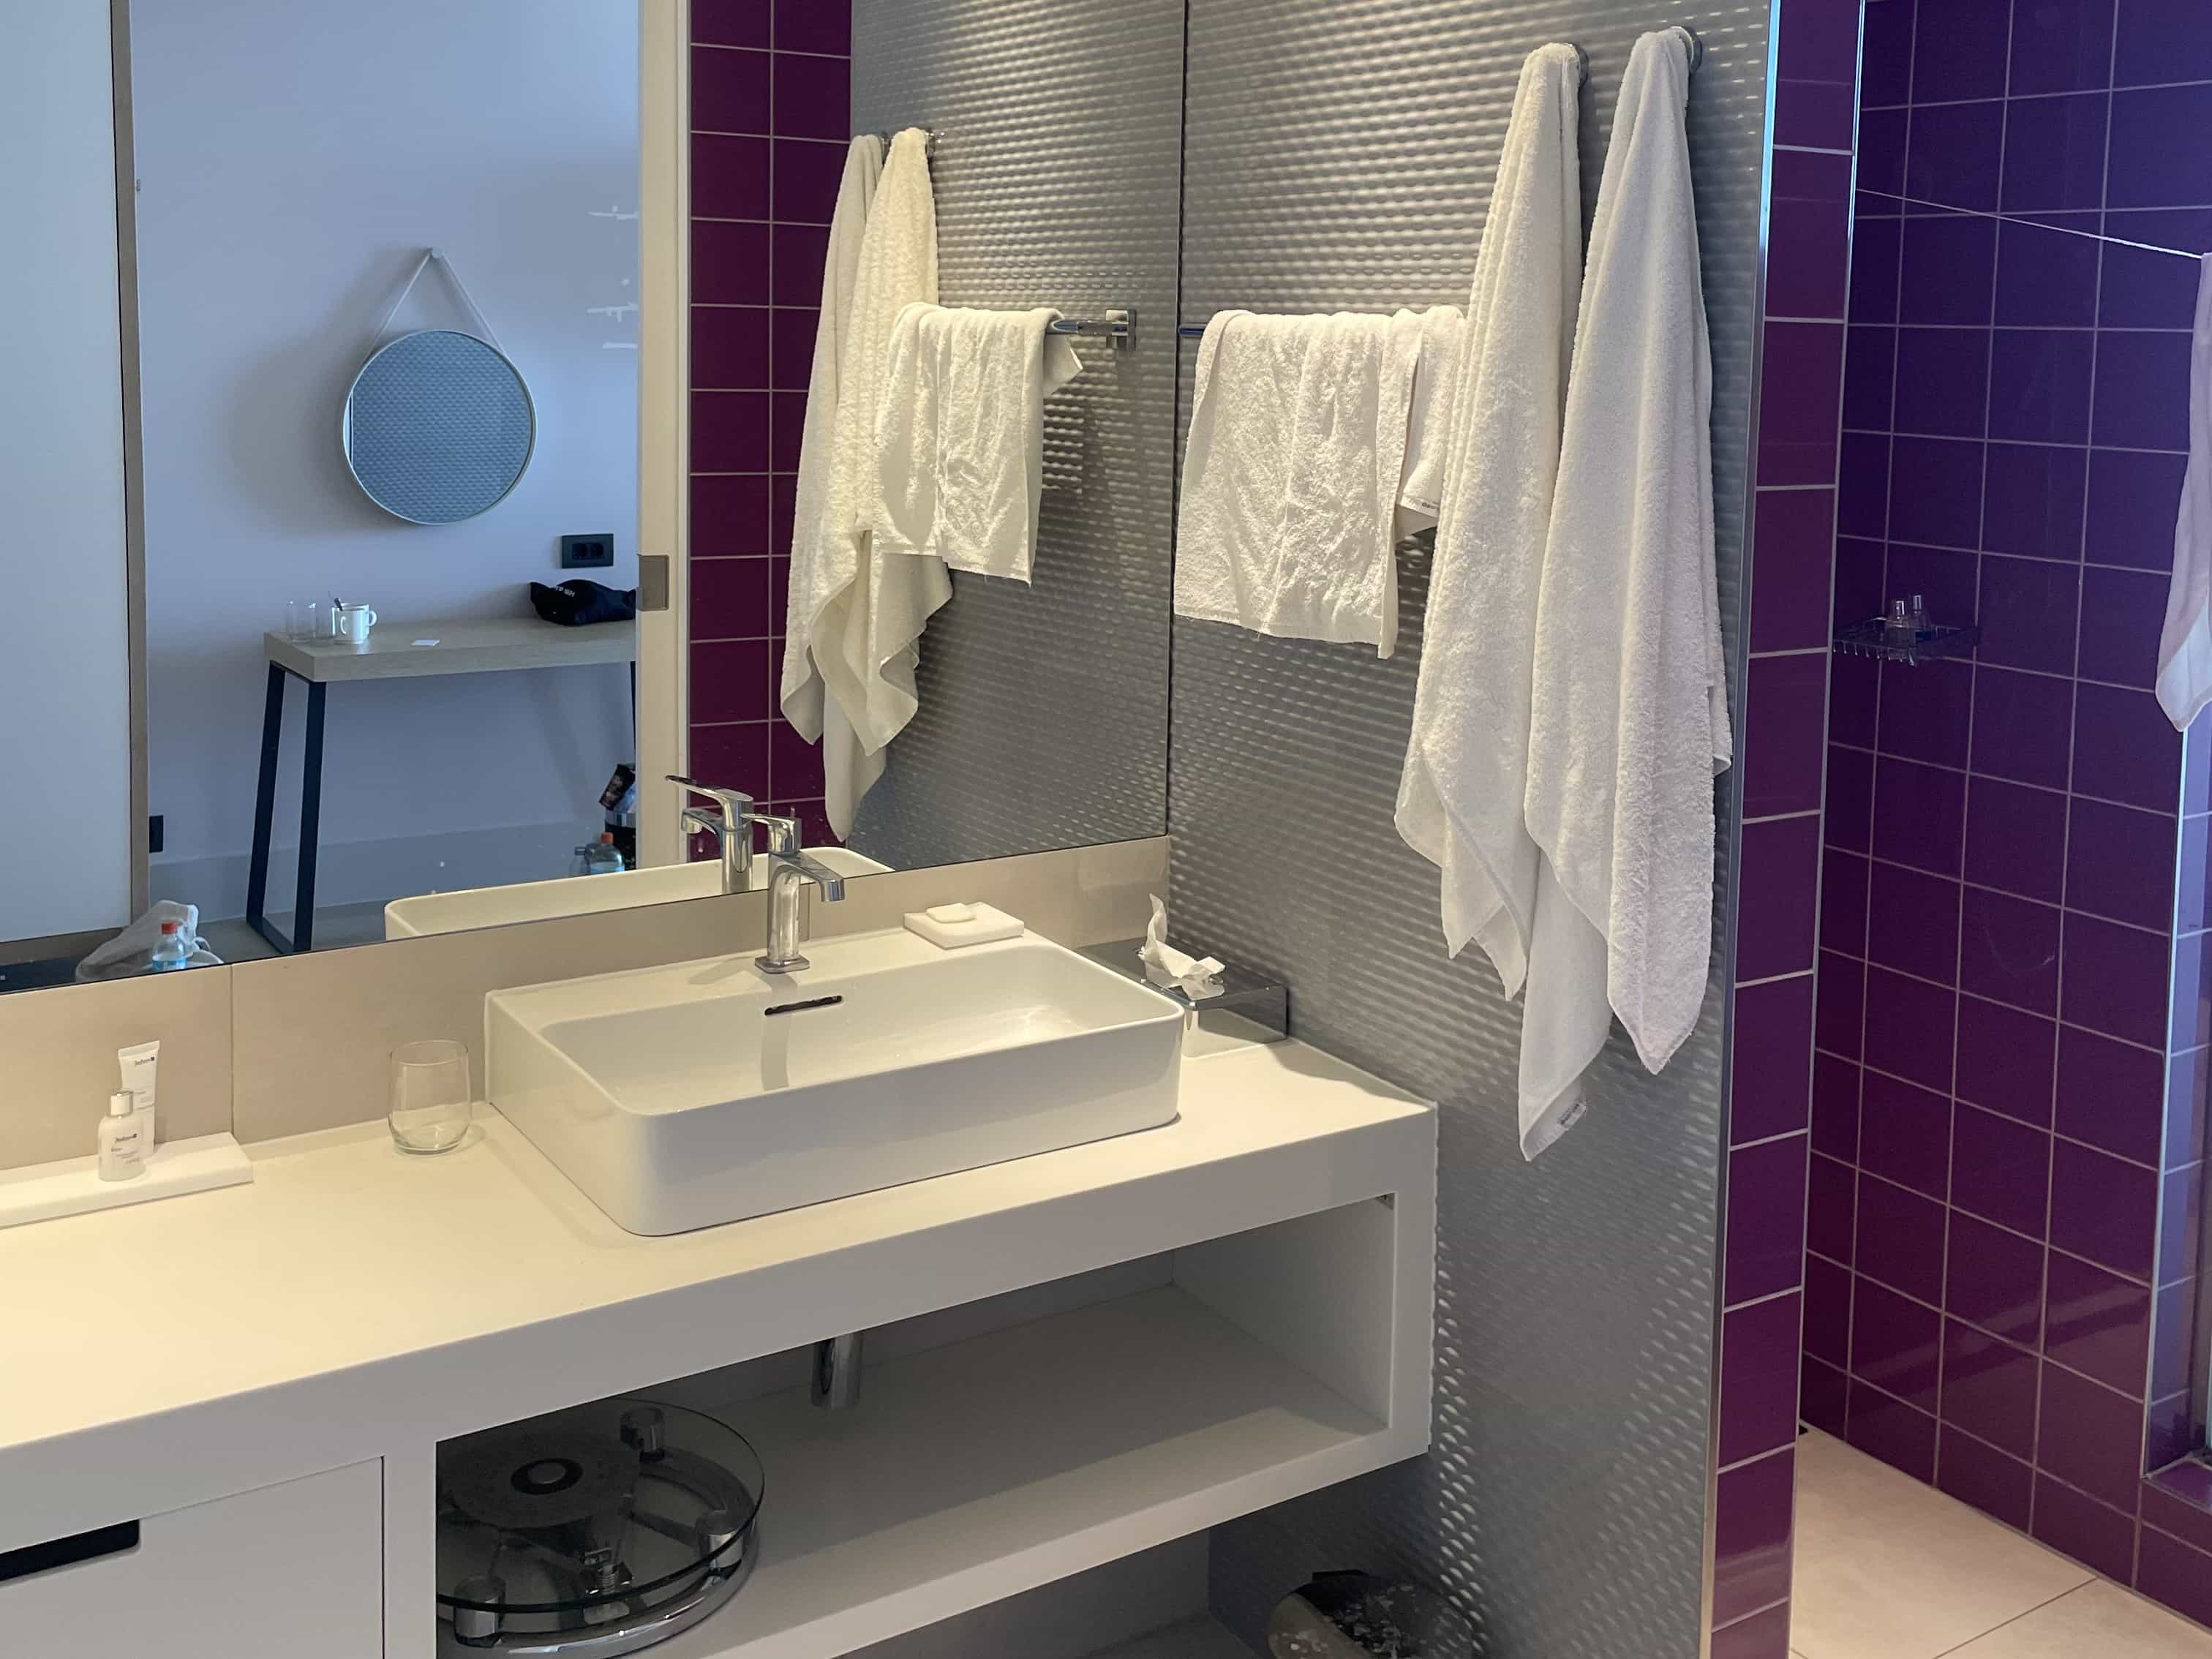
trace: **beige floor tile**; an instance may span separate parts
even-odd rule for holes
[[[1791,1641],[1804,1659],[1934,1659],[2091,1580],[2090,1572],[1827,1436],[1813,1432],[1799,1440]]]
[[[2212,1634],[2110,1583],[2097,1580],[1957,1649],[1951,1659],[2212,1659]]]

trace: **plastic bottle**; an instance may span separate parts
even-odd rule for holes
[[[98,1136],[98,1175],[102,1181],[121,1181],[143,1175],[147,1147],[141,1123],[135,1109],[135,1098],[129,1091],[117,1091],[111,1096],[108,1115],[100,1121]]]
[[[191,952],[182,936],[180,924],[173,919],[161,922],[159,937],[151,952],[151,968],[156,971],[188,967]]]

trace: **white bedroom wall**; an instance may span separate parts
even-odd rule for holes
[[[0,763],[24,823],[44,825],[0,863],[0,939],[34,938],[115,927],[128,920],[130,762],[121,383],[109,27],[106,5],[81,3],[11,8],[0,71],[0,223],[7,226],[12,254],[0,262],[0,500],[9,520],[6,603],[0,605],[0,664],[4,662],[7,708],[0,729]]]
[[[291,599],[360,600],[377,607],[388,630],[435,618],[527,613],[526,581],[556,581],[559,535],[613,530],[620,556],[614,571],[578,573],[625,587],[635,581],[636,350],[635,317],[592,314],[636,298],[636,222],[637,190],[637,15],[634,0],[387,0],[374,6],[299,5],[295,0],[134,0],[132,14],[146,477],[151,809],[166,821],[154,892],[193,899],[215,915],[238,914],[251,828],[265,670],[259,641]],[[560,873],[614,763],[633,757],[627,671],[600,667],[341,686],[331,692],[323,817],[323,903]],[[535,459],[516,491],[483,516],[447,527],[407,526],[371,505],[347,473],[337,439],[343,395],[423,247],[444,250],[530,384],[540,422]],[[471,325],[434,270],[424,275],[394,327]],[[280,848],[293,842],[301,696],[294,689],[276,829]],[[289,896],[289,854],[275,876]]]

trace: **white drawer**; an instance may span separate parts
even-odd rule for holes
[[[0,1654],[43,1659],[249,1659],[311,1652],[319,1659],[381,1659],[381,1464],[368,1462],[143,1519],[136,1546],[0,1582]],[[27,1552],[0,1557],[0,1570],[25,1565]],[[127,1535],[89,1541],[128,1544]]]

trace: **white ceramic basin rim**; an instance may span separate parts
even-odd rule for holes
[[[623,1226],[647,1234],[681,1231],[1067,1146],[1165,1123],[1175,1117],[1183,1010],[1153,991],[1035,935],[946,952],[902,929],[809,944],[810,967],[788,975],[765,975],[745,955],[495,993],[487,999],[487,1078],[491,1100]]]

